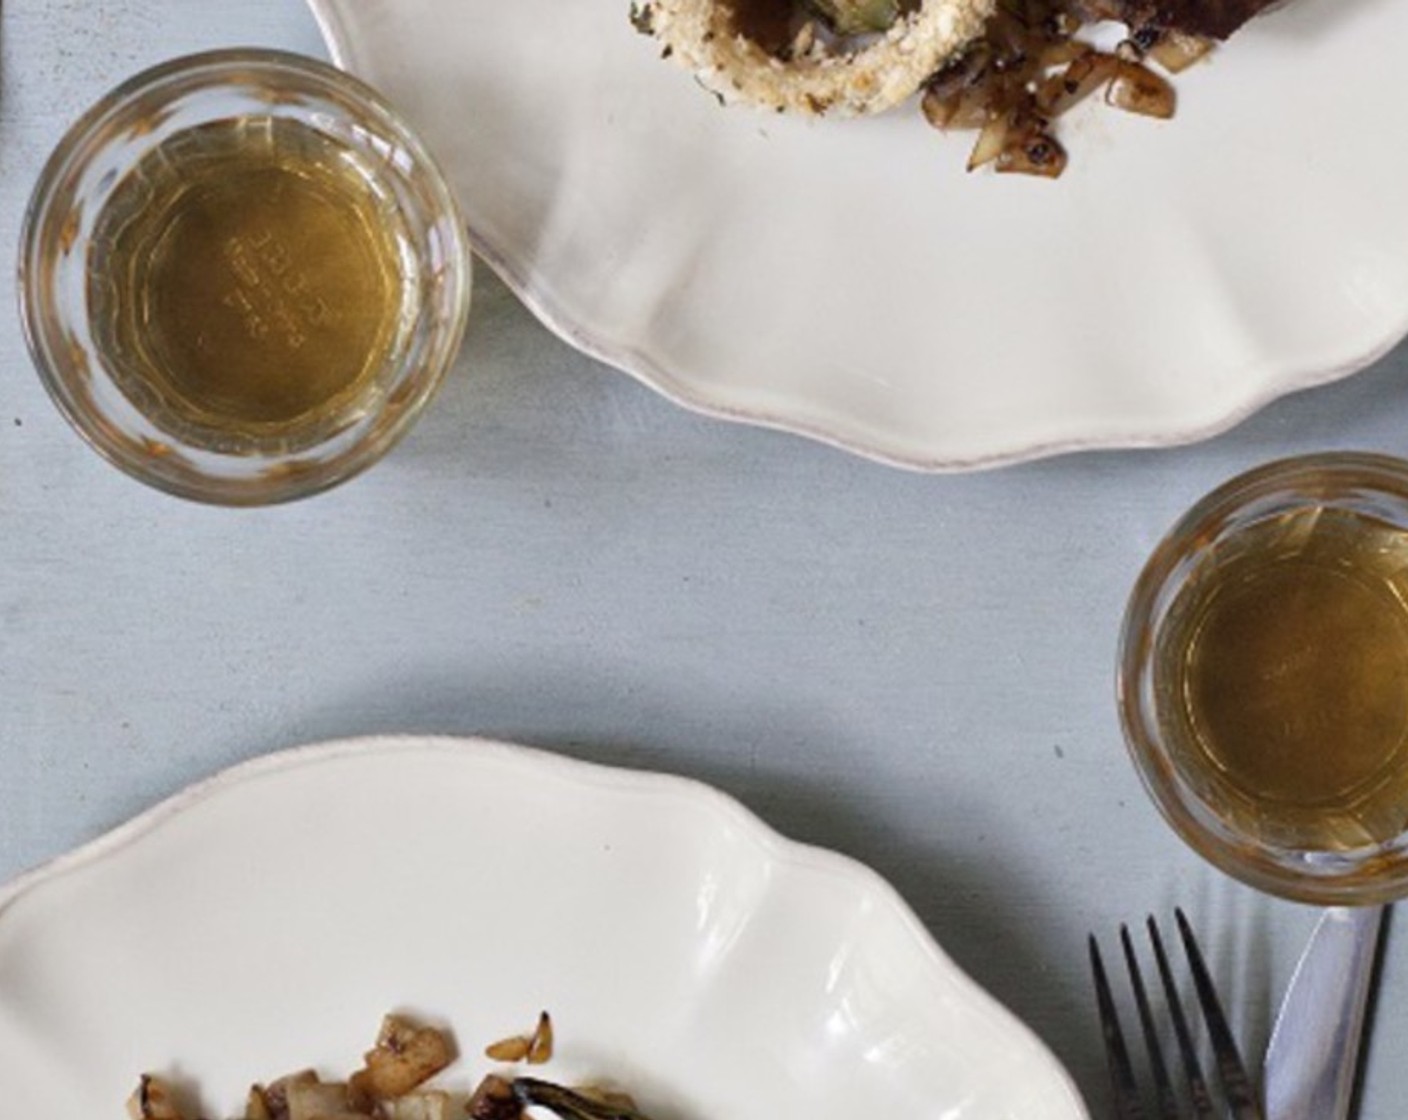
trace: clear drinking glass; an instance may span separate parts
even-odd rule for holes
[[[1380,902],[1408,894],[1408,463],[1390,457],[1346,453],[1310,455],[1276,462],[1233,479],[1194,505],[1155,550],[1134,589],[1124,622],[1119,656],[1118,703],[1131,757],[1156,804],[1181,837],[1214,865],[1259,888],[1298,900],[1326,905]]]
[[[378,93],[342,72],[311,59],[277,51],[242,48],[190,56],[144,71],[106,96],[71,128],[43,170],[28,210],[21,245],[21,310],[31,351],[45,385],[64,415],[97,451],[143,482],[187,498],[232,505],[272,503],[308,495],[343,481],[376,461],[404,434],[438,387],[458,350],[468,312],[471,264],[466,234],[451,191],[422,143]]]

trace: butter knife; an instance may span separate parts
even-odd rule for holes
[[[1355,1088],[1359,1053],[1385,916],[1385,907],[1333,907],[1322,915],[1296,968],[1276,1020],[1266,1054],[1263,1079],[1267,1120],[1346,1120]]]

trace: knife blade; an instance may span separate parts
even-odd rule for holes
[[[1263,1076],[1267,1120],[1346,1120],[1354,1093],[1359,1055],[1386,907],[1332,907],[1322,914],[1298,963],[1276,1019],[1265,1058]]]

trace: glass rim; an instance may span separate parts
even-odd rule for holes
[[[1151,713],[1141,693],[1152,667],[1158,600],[1168,589],[1178,567],[1217,538],[1212,530],[1256,499],[1290,491],[1298,481],[1357,483],[1361,492],[1394,492],[1408,502],[1408,460],[1374,452],[1328,451],[1287,457],[1247,470],[1222,483],[1192,505],[1159,540],[1146,561],[1130,593],[1119,634],[1115,681],[1116,701],[1125,746],[1143,786],[1167,824],[1198,855],[1237,880],[1274,895],[1316,905],[1368,905],[1408,897],[1408,850],[1392,851],[1381,845],[1363,850],[1374,853],[1364,865],[1350,862],[1354,852],[1333,853],[1304,849],[1275,849],[1227,823],[1192,791],[1178,773],[1159,734],[1150,725]],[[1291,507],[1321,504],[1347,492],[1328,487],[1319,495],[1309,488]],[[1305,862],[1294,867],[1274,853],[1303,855]]]
[[[16,291],[23,336],[41,382],[65,419],[90,448],[131,477],[174,496],[216,505],[253,506],[278,504],[317,494],[352,478],[381,459],[409,429],[440,386],[462,343],[471,301],[473,262],[468,233],[457,201],[441,166],[400,112],[374,86],[320,59],[277,48],[238,46],[198,52],[165,60],[131,75],[99,98],[70,124],[40,169],[23,214],[17,245]],[[46,249],[54,244],[56,209],[68,189],[106,146],[104,132],[137,99],[156,97],[159,105],[199,89],[216,88],[239,72],[270,77],[293,76],[318,92],[343,100],[387,130],[406,151],[437,212],[450,219],[443,223],[449,241],[443,285],[449,314],[437,316],[433,344],[419,363],[429,371],[398,409],[394,422],[380,431],[371,426],[360,439],[318,468],[290,472],[278,481],[222,478],[201,468],[162,470],[109,434],[113,425],[84,405],[60,348],[59,323],[45,321],[52,315],[53,297],[44,281]],[[213,460],[234,461],[243,457],[201,450]],[[270,456],[271,465],[298,457]]]

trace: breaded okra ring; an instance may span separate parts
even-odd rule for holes
[[[849,116],[882,112],[907,99],[954,54],[979,34],[996,0],[925,0],[912,10],[900,13],[889,29],[868,37],[827,42],[823,35],[806,35],[779,52],[770,50],[739,30],[738,5],[747,0],[635,0],[631,15],[637,27],[661,40],[670,56],[693,72],[702,84],[727,101],[743,101],[774,110],[809,115]]]

